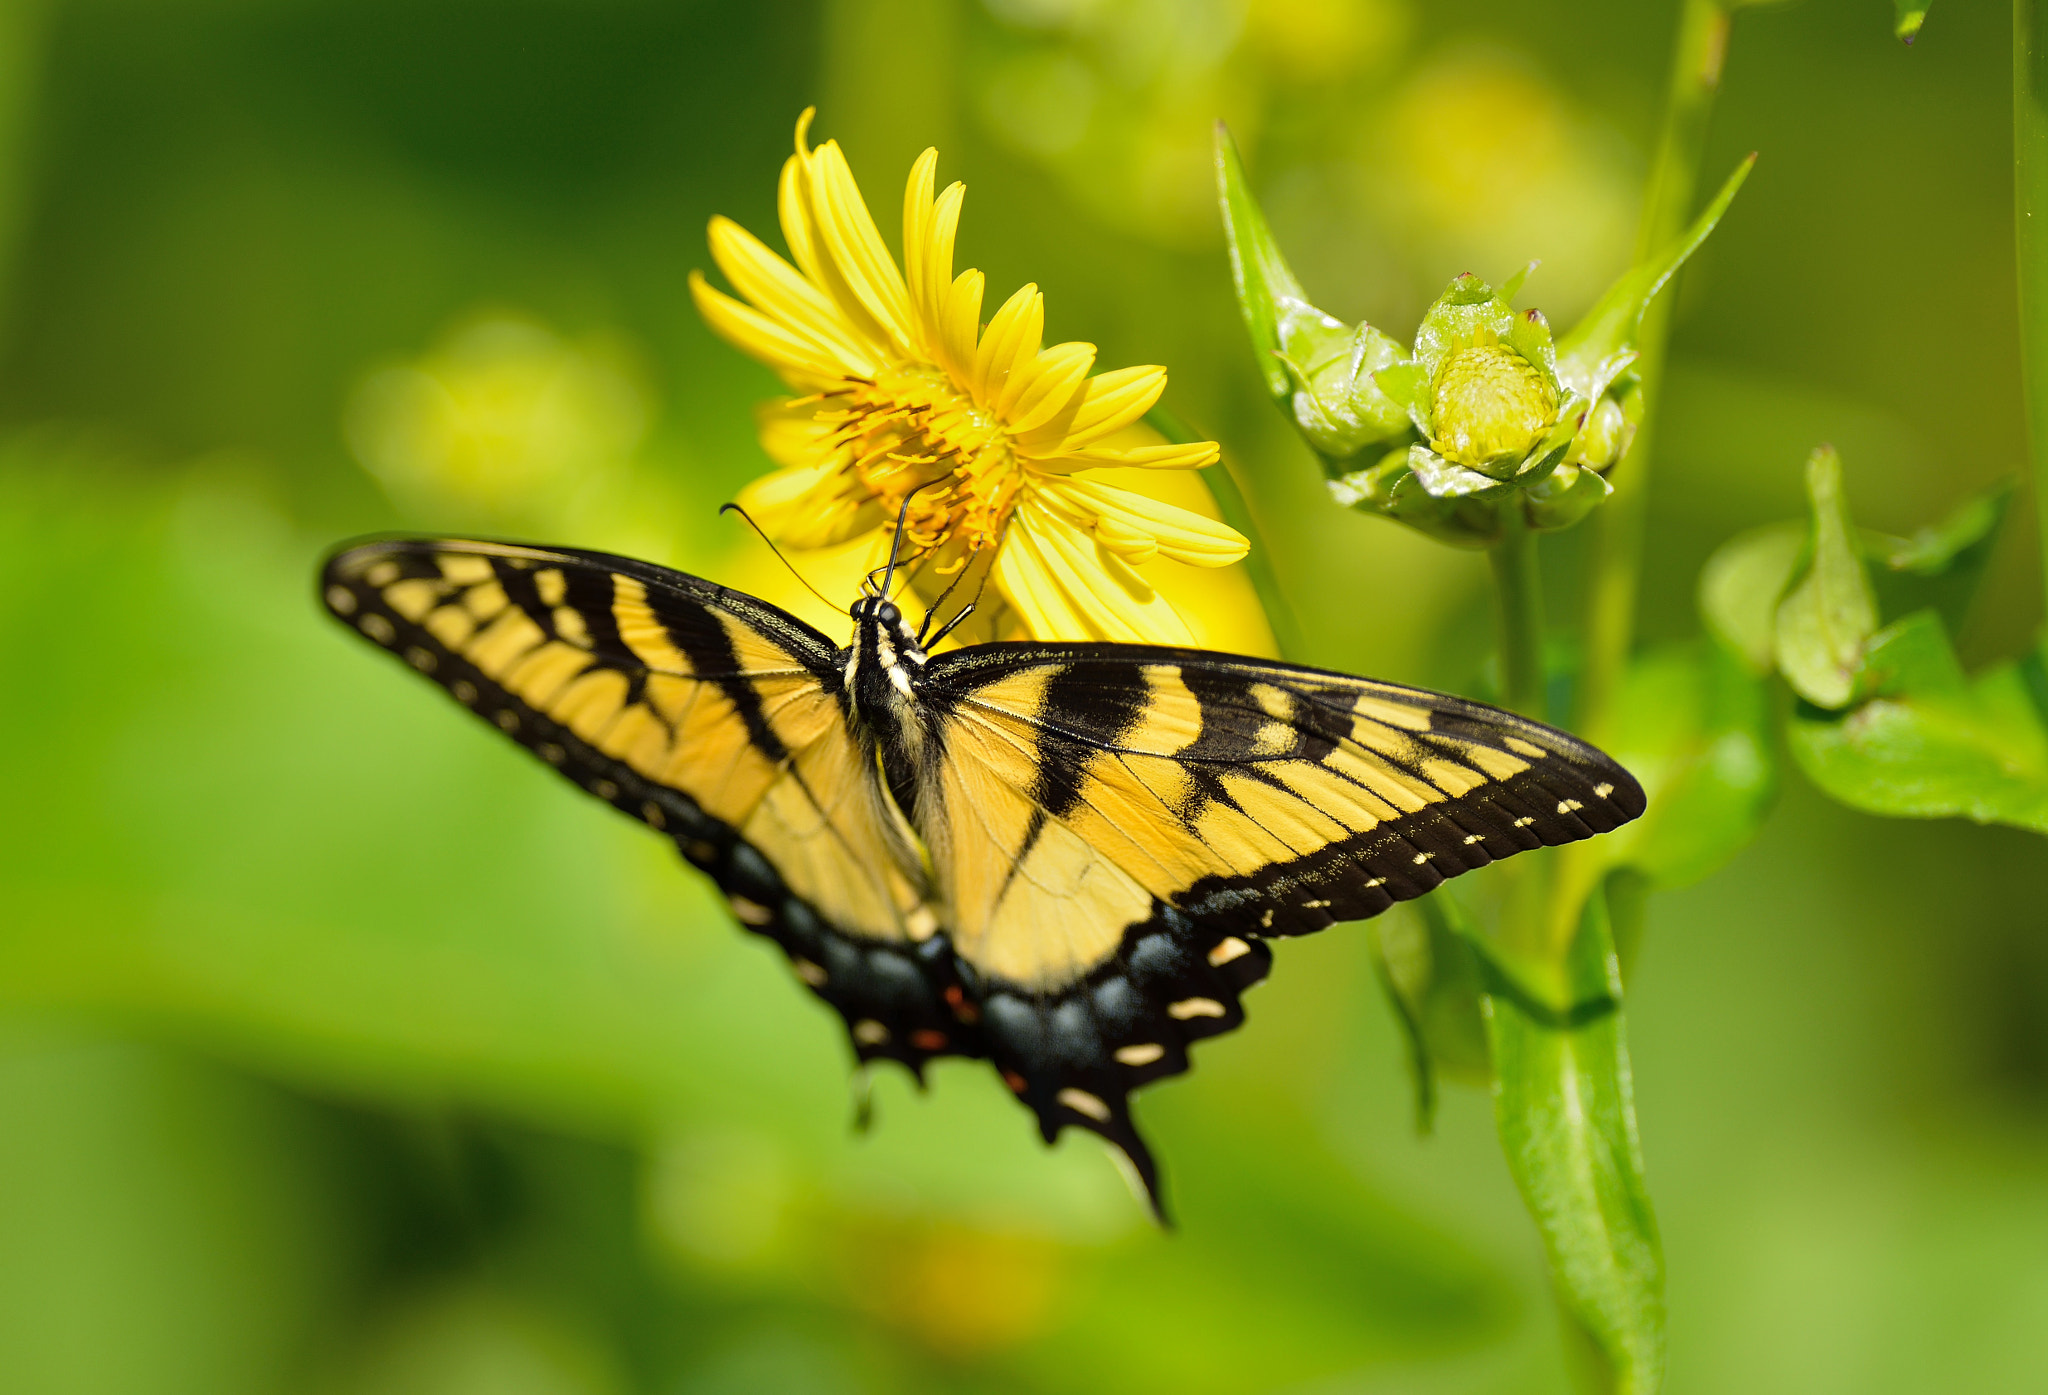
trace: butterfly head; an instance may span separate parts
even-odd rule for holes
[[[916,633],[898,606],[881,594],[866,593],[848,609],[855,626],[853,641],[846,653],[845,679],[857,705],[875,712],[910,699],[915,680],[928,659]]]

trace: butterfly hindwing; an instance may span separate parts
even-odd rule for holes
[[[1117,1141],[1149,1177],[1150,1166],[1131,1128],[1125,1095],[1133,1086],[1186,1068],[1188,1044],[1240,1024],[1239,992],[1264,977],[1271,959],[1263,940],[1373,916],[1458,874],[1520,851],[1582,839],[1636,817],[1645,804],[1639,785],[1609,757],[1564,733],[1480,703],[1334,673],[1197,651],[1102,645],[972,648],[932,659],[925,683],[943,716],[946,759],[918,813],[928,840],[943,848],[940,893],[953,909],[956,952],[982,983],[988,1050],[1049,1135],[1069,1123]],[[1066,911],[1079,899],[1110,918],[1079,925]]]
[[[982,1055],[976,1031],[953,1011],[961,993],[943,956],[935,956],[922,870],[847,729],[834,645],[778,608],[679,572],[593,552],[445,539],[379,539],[342,550],[323,569],[323,600],[337,618],[405,661],[574,783],[673,838],[685,857],[714,877],[744,925],[781,943],[801,979],[842,1013],[860,1058],[891,1057],[918,1069],[935,1054]]]

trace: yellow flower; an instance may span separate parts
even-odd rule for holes
[[[761,420],[763,444],[782,468],[747,487],[739,500],[773,537],[795,548],[830,548],[868,535],[890,540],[902,502],[910,500],[901,546],[916,590],[928,603],[956,580],[961,598],[989,579],[995,593],[977,613],[977,635],[1191,643],[1187,622],[1137,569],[1157,559],[1203,567],[1228,566],[1249,550],[1241,534],[1204,515],[1107,482],[1092,472],[1111,468],[1196,469],[1218,459],[1215,443],[1169,444],[1137,425],[1165,388],[1165,369],[1149,365],[1091,375],[1096,347],[1074,342],[1042,348],[1043,296],[1027,284],[981,324],[984,277],[976,270],[953,274],[953,249],[965,187],[956,182],[934,196],[936,151],[928,149],[913,166],[905,194],[902,269],[889,254],[836,142],[807,148],[808,109],[796,125],[796,153],[782,169],[778,212],[794,266],[727,218],[713,218],[708,232],[713,257],[741,298],[726,295],[692,273],[695,302],[713,330],[775,370],[798,395],[772,404]]]

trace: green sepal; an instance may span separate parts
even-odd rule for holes
[[[1565,1022],[1529,1010],[1516,996],[1490,993],[1484,1001],[1495,1080],[1495,1122],[1512,1172],[1543,1237],[1554,1285],[1575,1332],[1598,1367],[1594,1384],[1602,1390],[1649,1395],[1658,1388],[1664,1363],[1663,1255],[1644,1181],[1620,998],[1622,985],[1604,886],[1588,898],[1566,967],[1573,1001],[1609,1004],[1604,1012],[1571,1015]]]
[[[1654,256],[1630,269],[1607,291],[1588,314],[1558,343],[1559,374],[1574,390],[1592,395],[1592,384],[1612,357],[1631,348],[1646,307],[1713,231],[1757,160],[1754,152],[1738,166],[1693,224]]]
[[[1409,447],[1408,460],[1413,477],[1427,493],[1439,499],[1482,498],[1497,498],[1518,488],[1513,480],[1502,480],[1444,459],[1426,446],[1418,443]]]
[[[1426,439],[1435,434],[1430,397],[1431,374],[1429,368],[1419,362],[1406,360],[1378,370],[1374,375],[1374,382],[1385,397],[1403,409],[1418,432]]]
[[[1811,522],[1803,570],[1777,607],[1773,657],[1794,692],[1819,707],[1835,709],[1848,705],[1855,695],[1866,642],[1879,627],[1876,599],[1859,552],[1858,537],[1843,492],[1840,459],[1832,447],[1823,446],[1814,452],[1805,467]]]
[[[1476,497],[1440,498],[1431,495],[1418,480],[1410,466],[1411,447],[1389,452],[1365,469],[1332,474],[1327,485],[1333,499],[1342,506],[1393,519],[1439,541],[1456,546],[1474,548],[1489,546],[1499,535],[1499,520],[1493,503]]]
[[[1368,324],[1348,326],[1311,305],[1280,250],[1247,183],[1239,154],[1226,128],[1218,122],[1215,145],[1219,197],[1238,302],[1268,395],[1292,416],[1314,449],[1340,460],[1406,431],[1408,423],[1405,406],[1388,400],[1375,383],[1373,373],[1404,356],[1400,344]]]
[[[1540,311],[1533,309],[1511,316],[1508,341],[1523,358],[1539,366],[1554,388],[1557,383],[1557,355],[1551,330],[1547,320]],[[1501,303],[1507,303],[1504,291]]]
[[[1939,616],[1929,609],[1907,617],[1874,636],[1867,647],[1865,685],[1875,695],[1844,714],[1797,708],[1788,720],[1787,745],[1803,771],[1823,792],[1851,807],[1888,817],[1960,817],[2048,832],[2048,680],[2038,650],[1970,678],[1964,674]]]
[[[1425,382],[1433,378],[1443,358],[1457,348],[1469,346],[1479,337],[1512,344],[1516,315],[1490,285],[1470,272],[1456,277],[1426,312],[1415,334],[1413,358],[1425,368]]]
[[[1613,493],[1613,487],[1600,473],[1579,466],[1560,463],[1544,480],[1527,490],[1524,502],[1529,525],[1538,531],[1558,531],[1575,525]]]
[[[1930,7],[1930,0],[1895,0],[1895,37],[1909,45],[1914,42]]]
[[[1366,925],[1375,969],[1407,1036],[1415,1096],[1417,1131],[1427,1133],[1433,1124],[1438,1072],[1470,1084],[1484,1084],[1491,1074],[1481,1002],[1481,976],[1469,940],[1471,930],[1462,908],[1447,895],[1434,894],[1396,907]]]

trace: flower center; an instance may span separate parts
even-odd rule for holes
[[[1494,343],[1461,348],[1450,355],[1439,370],[1433,394],[1435,452],[1452,462],[1482,471],[1501,462],[1520,462],[1554,424],[1558,408],[1557,394],[1536,367],[1510,346]]]
[[[1003,428],[939,372],[890,369],[871,380],[849,378],[824,395],[818,419],[836,424],[834,442],[845,449],[842,470],[884,507],[891,530],[904,499],[914,493],[904,527],[911,549],[929,549],[951,539],[963,553],[938,569],[949,573],[964,563],[965,556],[995,543],[1022,487],[1023,474]]]

